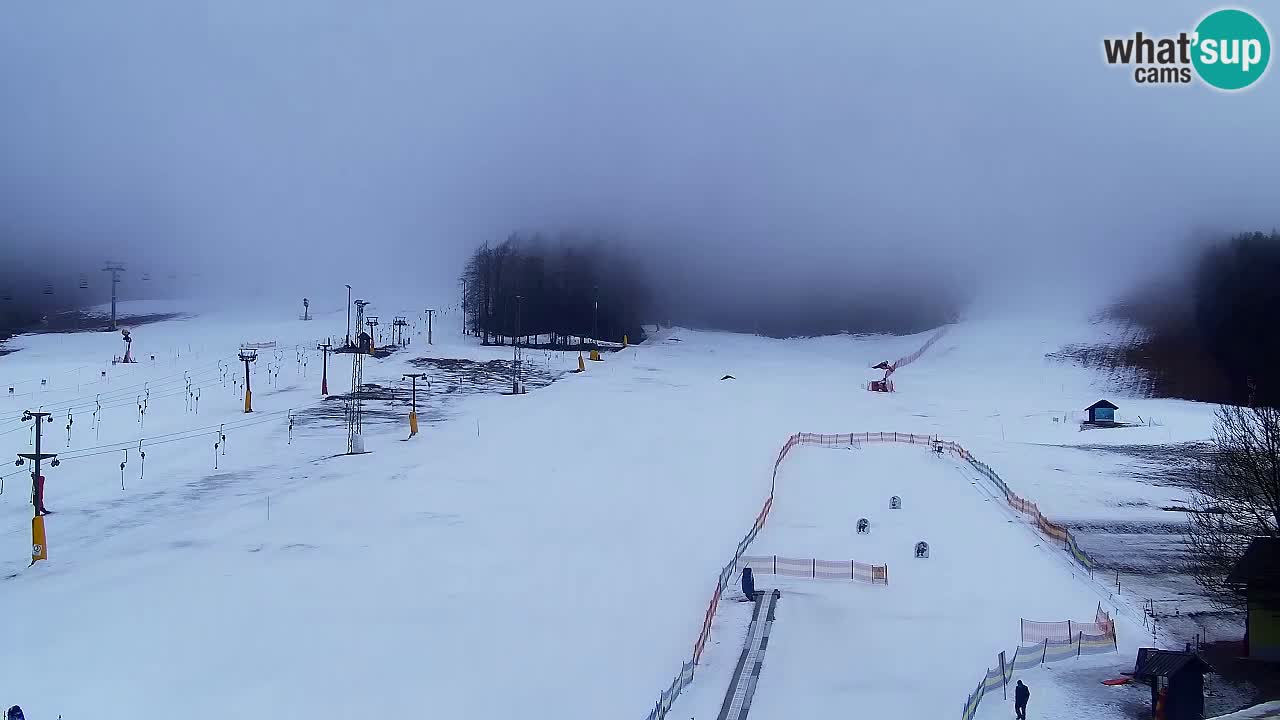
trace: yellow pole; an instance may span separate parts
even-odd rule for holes
[[[415,436],[418,432],[418,418],[416,412],[411,412],[409,415],[410,430],[411,432],[410,437]]]
[[[629,346],[628,340],[628,336],[624,334],[624,340],[623,347],[625,348]]]
[[[585,371],[585,366],[584,359],[581,352],[578,359],[578,372],[582,372]]]
[[[251,389],[246,388],[245,399],[245,408],[244,412],[248,413],[252,412],[251,398],[252,396]]]
[[[47,560],[47,549],[44,518],[38,515],[32,518],[32,556],[31,564],[33,565],[38,561],[43,560]]]

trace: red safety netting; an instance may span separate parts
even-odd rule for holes
[[[1020,625],[1023,645],[1041,643],[1047,640],[1051,642],[1072,642],[1082,631],[1085,635],[1100,636],[1115,639],[1114,623],[1099,603],[1093,622],[1080,622],[1071,620],[1050,622],[1022,620]]]
[[[859,562],[853,560],[841,561],[818,560],[813,558],[803,559],[775,556],[743,556],[739,562],[740,567],[750,567],[755,574],[766,574],[819,579],[841,579],[873,584],[888,584],[888,566]]]

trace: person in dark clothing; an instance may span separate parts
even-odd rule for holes
[[[752,569],[749,567],[744,567],[742,571],[741,585],[743,593],[749,601],[754,599],[755,590]]]
[[[1015,711],[1017,720],[1026,720],[1026,710],[1030,695],[1029,688],[1019,679],[1015,691]]]

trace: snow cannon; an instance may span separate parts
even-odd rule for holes
[[[130,363],[136,362],[132,356],[131,349],[132,337],[131,339],[130,331],[126,329],[121,330],[122,337],[125,343],[125,352],[123,357],[114,357],[111,364]]]
[[[881,369],[885,371],[882,379],[878,380],[873,380],[868,383],[867,390],[874,392],[894,392],[894,386],[890,377],[896,369],[896,365],[888,363],[886,360],[872,367],[875,369]]]

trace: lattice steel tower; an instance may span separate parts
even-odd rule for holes
[[[364,353],[358,342],[357,349],[352,355],[352,370],[351,391],[347,405],[348,443],[348,454],[365,453],[362,435],[362,401],[361,397],[363,362]],[[357,330],[362,326],[365,306],[370,304],[366,301],[356,299],[357,315],[356,326]]]

